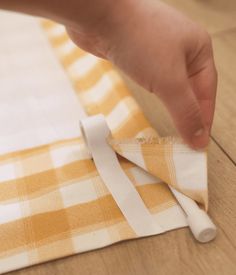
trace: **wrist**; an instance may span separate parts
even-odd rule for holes
[[[123,39],[123,37],[127,31],[125,31],[128,25],[128,21],[132,18],[133,11],[134,11],[138,1],[130,0],[121,0],[114,2],[111,0],[94,0],[99,2],[100,6],[99,10],[96,10],[96,6],[85,12],[86,18],[78,17],[65,24],[70,35],[73,41],[80,47],[92,53],[101,57],[108,58],[108,53],[110,48],[113,48],[113,46],[120,43]]]

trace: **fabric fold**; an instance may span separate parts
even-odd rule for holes
[[[0,273],[74,254],[103,247],[124,240],[137,238],[102,179],[82,139],[79,129],[79,120],[87,116],[103,114],[111,132],[111,137],[108,141],[117,155],[121,168],[138,193],[153,218],[165,232],[188,225],[185,214],[167,185],[167,183],[207,207],[207,171],[206,152],[194,152],[177,140],[159,138],[157,131],[153,129],[117,71],[108,61],[100,59],[78,48],[69,38],[63,26],[47,21],[40,22],[32,18],[2,12],[0,15],[2,40],[0,53],[2,60],[7,62],[2,71],[0,82],[2,93],[0,104],[2,112],[8,116],[1,116],[1,136],[5,138],[0,147],[0,208],[2,212],[0,222]]]
[[[114,150],[119,154],[137,165],[154,176],[162,180],[184,194],[198,202],[207,210],[208,209],[207,180],[207,155],[205,151],[197,151],[193,150],[183,143],[182,143],[180,139],[168,138],[147,138],[120,140],[111,137],[107,140]]]
[[[170,185],[199,203],[206,209],[208,208],[207,181],[207,156],[206,152],[197,152],[192,150],[179,139],[175,138],[161,138],[155,129],[152,128],[150,124],[144,116],[138,105],[130,93],[123,80],[114,68],[108,61],[92,56],[78,48],[74,48],[66,34],[65,30],[59,25],[48,21],[44,21],[43,25],[53,46],[75,87],[80,101],[89,115],[102,114],[106,117],[106,120],[112,133],[112,139],[109,141],[115,151],[119,154],[161,180]],[[60,37],[64,39],[63,43],[60,42]],[[60,32],[53,31],[60,28]]]

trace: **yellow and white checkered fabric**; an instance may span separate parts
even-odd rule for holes
[[[137,238],[122,214],[100,177],[83,140],[79,136],[44,144],[39,146],[2,154],[0,160],[0,272],[4,272],[65,256],[109,245],[122,240]],[[52,46],[68,74],[77,95],[87,114],[92,115],[101,113],[105,116],[112,133],[109,143],[119,155],[119,160],[123,170],[134,185],[149,210],[162,226],[165,231],[186,226],[185,216],[165,183],[171,184],[207,207],[206,154],[200,153],[196,155],[184,145],[179,143],[160,139],[156,131],[152,128],[122,80],[116,71],[109,62],[95,57],[79,49],[71,42],[62,26],[44,20],[43,25]]]

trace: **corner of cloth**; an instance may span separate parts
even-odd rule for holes
[[[165,138],[153,137],[155,138],[143,138],[121,139],[115,139],[110,136],[107,140],[108,142],[115,152],[143,169],[152,175],[160,179],[167,184],[173,187],[180,192],[194,200],[200,204],[200,206],[206,210],[208,209],[208,195],[207,172],[207,152],[203,150],[201,151],[197,151],[192,149],[185,144],[180,139],[171,137]]]

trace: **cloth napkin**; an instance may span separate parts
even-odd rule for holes
[[[76,47],[68,37],[63,26],[46,20],[41,23],[32,18],[0,12],[0,22],[4,22],[4,27],[0,27],[1,38],[0,53],[1,92],[0,99],[0,154],[0,269],[1,273],[62,257],[106,246],[123,240],[141,237],[136,235],[129,225],[101,178],[79,130],[79,120],[89,115],[100,114],[104,115],[111,131],[111,137],[107,141],[117,154],[122,168],[154,218],[162,228],[163,232],[186,226],[186,217],[167,186],[172,186],[198,202],[207,209],[207,167],[206,152],[194,152],[179,140],[172,138],[161,138],[156,131],[152,128],[116,70],[109,62],[93,56]]]

